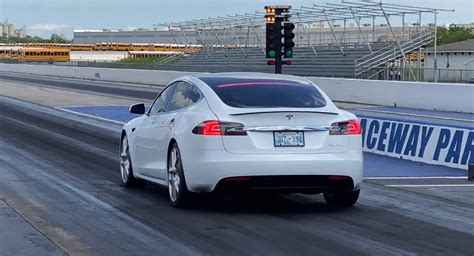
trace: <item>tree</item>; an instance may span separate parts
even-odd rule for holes
[[[44,39],[37,36],[32,37],[28,35],[24,38],[12,37],[0,37],[0,43],[4,44],[9,43],[13,44],[14,43],[71,43],[71,41],[63,38],[58,35],[54,34],[53,34],[50,39]]]
[[[70,41],[64,38],[59,35],[54,33],[54,34],[51,35],[50,40],[51,43],[70,43]]]
[[[451,25],[448,27],[438,27],[437,30],[437,44],[440,45],[445,44],[462,41],[470,39],[474,39],[474,30],[471,28],[460,27],[455,25]]]

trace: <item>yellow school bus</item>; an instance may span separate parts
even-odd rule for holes
[[[48,62],[65,62],[70,61],[70,53],[69,55],[70,49],[56,49],[34,48],[23,48],[19,50],[17,58],[18,61],[25,61]]]

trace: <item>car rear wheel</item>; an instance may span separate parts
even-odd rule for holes
[[[120,166],[122,185],[126,187],[139,187],[144,185],[144,181],[142,180],[136,179],[133,174],[133,169],[131,160],[130,155],[129,147],[128,143],[128,139],[126,135],[124,135],[121,142],[120,149]]]
[[[183,167],[182,164],[182,160],[178,146],[175,144],[173,144],[170,151],[168,158],[168,186],[170,201],[172,206],[178,208],[185,208],[190,206],[191,201],[192,193],[188,191],[185,180]]]
[[[330,192],[326,192],[323,194],[325,200],[327,204],[331,206],[350,207],[354,205],[357,201],[359,197],[360,191],[361,190],[354,190],[356,191],[352,191]]]

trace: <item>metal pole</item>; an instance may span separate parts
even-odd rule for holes
[[[333,37],[338,45],[343,56],[344,55],[345,55],[344,51],[342,47],[342,46],[337,38],[337,36],[335,34],[331,23],[327,16],[326,12],[324,10],[323,13],[332,33]]]
[[[437,54],[437,11],[435,11],[434,16],[434,24],[435,28],[434,33],[435,34],[434,37],[435,37],[434,42],[434,65],[435,73],[434,82],[438,82],[438,76],[436,75],[437,73],[436,71],[438,67]]]
[[[203,47],[204,48],[206,49],[206,54],[209,58],[210,56],[209,51],[210,50],[206,47],[205,46],[204,40],[200,33],[199,32],[199,28],[198,30],[197,25],[195,25],[195,29],[197,34],[201,41],[201,43]]]
[[[375,42],[375,18],[377,17],[373,16],[372,19],[372,42]]]
[[[303,23],[302,22],[301,18],[299,13],[297,13],[297,16],[304,32],[308,41],[308,43],[311,47],[316,57],[317,55],[317,54],[316,50],[314,46],[311,42],[309,35]]]
[[[173,32],[172,31],[170,27],[168,27],[168,30],[173,38],[174,41],[177,46],[178,44],[176,37],[175,37]]]
[[[191,44],[187,37],[185,32],[182,28],[181,26],[180,29],[183,33],[183,36],[185,40],[188,45],[192,45]]]
[[[185,32],[181,26],[179,27],[183,34],[183,36],[186,42],[187,46],[190,46],[191,44],[187,37]],[[192,52],[193,58],[196,54],[193,50]]]
[[[319,43],[320,47],[322,44],[322,37],[323,29],[322,25],[323,27],[323,23],[321,20],[319,25],[320,25],[319,41]]]
[[[255,20],[254,20],[252,21],[251,22],[252,28],[257,40],[258,44],[258,45],[261,49],[264,54],[266,53],[265,50],[264,46],[261,42],[260,38],[255,28]],[[250,17],[249,20],[251,20]]]
[[[341,37],[341,41],[344,45],[346,42],[345,34],[346,32],[346,26],[347,20],[348,19],[344,18],[343,27],[343,32]]]
[[[421,60],[422,50],[420,46],[418,53],[417,59],[418,69],[417,75],[418,77],[418,81],[422,80],[421,79]]]
[[[219,48],[222,48],[223,52],[226,58],[227,57],[226,50],[225,52],[225,47],[223,47],[222,42],[221,42],[217,33],[214,29],[214,27],[213,27],[211,22],[209,22],[211,29],[216,38],[217,41],[219,45]]]
[[[405,15],[403,12],[402,17],[402,37],[404,40],[405,34]]]
[[[250,47],[249,46],[250,42],[249,44],[250,32],[250,26],[248,26],[247,29],[245,44],[246,47]]]
[[[422,16],[422,12],[419,12],[419,18],[417,26],[417,34],[418,34],[421,28],[421,22]]]
[[[402,55],[404,63],[408,66],[408,61],[405,55],[405,53],[403,49],[400,44],[400,43],[396,37],[396,36],[390,23],[389,18],[382,6],[382,3],[379,4],[379,5],[382,12],[385,18],[389,29],[400,51]],[[413,72],[414,71],[410,69],[410,73],[414,81],[416,81],[416,78]]]
[[[371,47],[368,41],[361,28],[360,24],[360,20],[355,15],[351,7],[351,12],[354,19],[358,27],[358,29],[363,38],[371,53],[373,52]]]
[[[236,39],[237,45],[241,50],[244,56],[246,56],[245,50],[243,49],[237,36],[232,26],[232,23],[229,22],[230,28],[233,34],[235,41]]]
[[[282,50],[281,32],[279,33],[281,34],[276,36],[275,47],[276,51],[275,62],[275,74],[281,74],[282,72]],[[277,33],[282,30],[282,19],[280,18],[276,18],[275,25],[275,31],[277,31]]]

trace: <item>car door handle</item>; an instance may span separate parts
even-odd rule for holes
[[[174,118],[170,120],[170,124],[174,124],[175,120]]]

